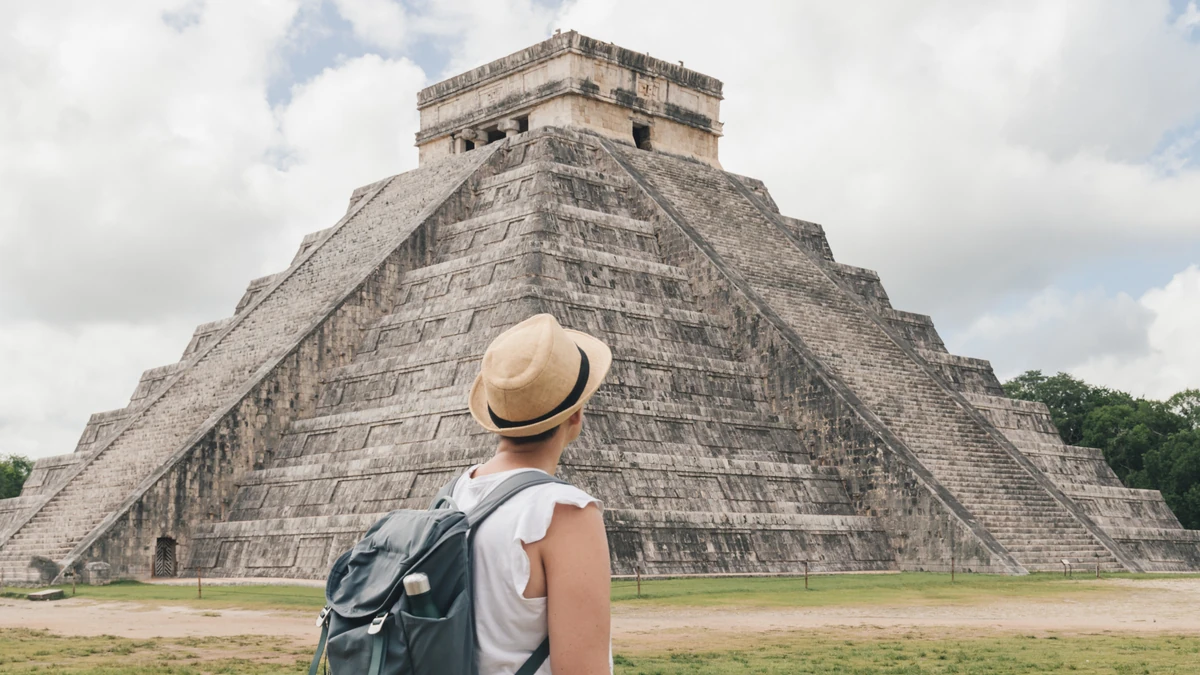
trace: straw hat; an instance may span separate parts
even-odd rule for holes
[[[539,313],[505,331],[490,344],[483,358],[481,370],[474,383],[469,396],[469,408],[475,420],[489,432],[512,437],[531,436],[556,427],[581,408],[600,386],[611,365],[612,358],[610,348],[599,340],[582,332],[563,329],[553,315]]]

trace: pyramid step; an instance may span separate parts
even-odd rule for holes
[[[437,235],[437,260],[441,262],[473,254],[502,241],[530,237],[551,239],[590,249],[648,260],[660,261],[655,228],[650,222],[610,215],[602,212],[555,203],[537,202],[517,205],[455,223],[440,226]]]
[[[393,371],[414,369],[447,362],[480,360],[490,341],[489,336],[461,333],[447,336],[441,336],[415,343],[408,349],[390,351],[385,355],[373,350],[352,363],[330,370],[325,377],[326,383],[369,377]],[[738,361],[695,355],[688,350],[678,353],[665,353],[661,350],[648,348],[641,340],[621,340],[609,345],[614,348],[614,358],[619,360],[686,371],[700,371],[713,377],[741,378],[758,380],[762,375],[758,369]]]
[[[601,172],[554,162],[532,162],[485,179],[476,186],[472,215],[483,215],[495,210],[510,208],[515,202],[547,200],[626,217],[636,217],[638,209],[636,201],[628,198],[632,182],[622,174]]]

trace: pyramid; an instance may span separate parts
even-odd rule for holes
[[[287,270],[251,282],[232,317],[198,327],[180,362],[145,372],[127,407],[91,416],[74,453],[39,460],[20,498],[0,501],[0,571],[6,583],[42,583],[68,570],[127,578],[182,575],[316,578],[382,514],[397,508],[423,508],[450,477],[491,454],[495,442],[470,419],[465,398],[488,342],[532,313],[546,312],[611,344],[615,359],[609,379],[586,409],[585,432],[564,456],[560,475],[603,500],[615,574],[780,574],[816,571],[958,570],[1015,574],[1073,566],[1132,571],[1200,570],[1200,532],[1184,530],[1156,491],[1125,489],[1096,450],[1062,445],[1045,406],[1006,398],[988,362],[948,354],[929,317],[893,309],[876,272],[835,262],[822,226],[782,215],[762,182],[723,171],[718,160],[720,81],[679,66],[569,32],[421,91],[420,168],[354,190],[346,215],[331,228],[307,236]]]

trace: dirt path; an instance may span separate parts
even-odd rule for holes
[[[1095,633],[1100,632],[1160,632],[1200,634],[1200,579],[1112,581],[1117,592],[1036,600],[1003,600],[974,605],[926,605],[816,608],[812,609],[667,607],[618,604],[613,611],[614,642],[627,647],[651,649],[699,640],[725,640],[777,632],[853,627],[888,631],[917,628],[976,633],[1019,632]],[[314,613],[230,609],[206,610],[170,605],[156,606],[74,599],[45,603],[0,598],[0,626],[46,629],[65,635],[113,635],[130,638],[255,635],[285,637],[302,646],[315,641]]]
[[[1003,633],[1072,634],[1112,632],[1141,633],[1200,634],[1200,579],[1139,581],[1113,580],[1123,592],[1032,600],[1004,600],[971,605],[928,605],[849,607],[829,607],[809,609],[725,609],[618,606],[613,611],[613,636],[617,644],[646,649],[665,648],[693,642],[728,645],[740,636],[853,627],[877,636],[919,629],[924,633],[945,633],[979,635]]]

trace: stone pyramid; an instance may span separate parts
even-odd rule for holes
[[[600,336],[613,347],[615,362],[608,381],[588,407],[583,438],[565,456],[561,475],[604,500],[614,569],[617,574],[737,574],[916,569],[1022,573],[1072,565],[1131,571],[1200,569],[1200,532],[1183,530],[1156,491],[1124,489],[1096,450],[1063,446],[1044,406],[1005,398],[988,362],[948,354],[928,317],[892,309],[876,273],[835,262],[821,226],[781,215],[762,182],[723,171],[717,159],[721,82],[693,71],[569,32],[421,91],[420,168],[354,191],[347,214],[332,228],[307,236],[288,270],[251,282],[233,317],[200,326],[179,363],[145,372],[127,408],[92,416],[74,453],[39,461],[21,497],[0,502],[0,570],[6,582],[38,583],[70,569],[133,578],[182,575],[316,578],[384,512],[424,505],[453,474],[491,454],[494,442],[469,419],[465,395],[492,337],[534,312],[552,312],[565,324]]]

